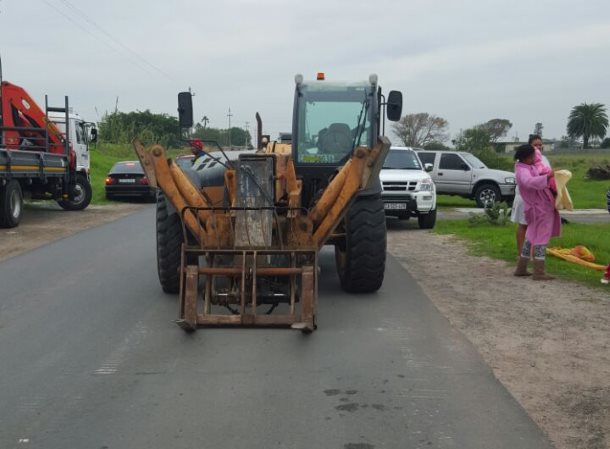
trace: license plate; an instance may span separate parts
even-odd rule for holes
[[[384,203],[384,209],[389,210],[399,210],[406,209],[407,207],[406,203]]]
[[[132,184],[136,182],[135,179],[119,179],[119,183],[130,184]]]

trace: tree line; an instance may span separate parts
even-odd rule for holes
[[[100,141],[117,144],[129,144],[136,136],[146,145],[151,145],[157,143],[169,148],[178,148],[185,145],[181,135],[177,117],[166,114],[159,114],[146,110],[144,111],[120,112],[106,113],[98,124],[98,133]],[[223,146],[245,146],[251,143],[251,137],[249,131],[236,127],[227,129],[208,127],[206,120],[202,123],[197,123],[192,131],[191,137],[207,141],[214,141]]]
[[[392,125],[393,132],[405,146],[433,149],[449,149],[445,144],[449,139],[449,124],[447,120],[438,116],[422,112],[404,116],[400,121]],[[584,149],[589,147],[592,139],[602,139],[600,147],[605,148],[610,148],[610,138],[605,138],[608,127],[608,118],[605,106],[600,103],[583,103],[573,107],[568,118],[566,142],[582,139]],[[507,119],[495,118],[462,131],[451,141],[457,151],[466,151],[477,154],[483,160],[490,158],[498,147],[499,139],[506,136],[513,124]],[[542,136],[543,123],[536,123],[532,133]]]
[[[177,118],[166,114],[157,114],[147,110],[141,111],[106,113],[98,125],[100,140],[108,143],[129,144],[136,136],[147,145],[158,143],[168,147],[176,148],[184,145],[180,132]],[[406,115],[392,126],[393,132],[405,146],[418,147],[430,149],[447,149],[446,143],[450,138],[448,120],[436,115],[422,112]],[[605,106],[599,103],[583,104],[573,107],[568,118],[566,142],[582,139],[584,148],[589,148],[592,139],[605,139],[600,143],[603,148],[610,148],[610,138],[605,138],[608,127],[608,118]],[[462,131],[451,141],[456,150],[472,152],[479,155],[484,161],[493,155],[498,141],[508,133],[513,125],[508,119],[495,118]],[[205,116],[192,130],[192,137],[207,141],[214,141],[223,146],[246,146],[252,143],[250,132],[236,126],[229,129],[216,128],[207,126],[208,121]],[[533,134],[542,134],[542,123],[536,123]]]

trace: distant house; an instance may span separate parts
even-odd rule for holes
[[[500,142],[496,143],[496,151],[503,152],[508,154],[512,154],[515,152],[516,148],[528,142],[512,142]],[[555,139],[543,139],[543,143],[544,151],[551,152],[555,150],[558,143]]]

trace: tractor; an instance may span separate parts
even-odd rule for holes
[[[262,134],[262,120],[257,113],[257,151],[210,151],[196,159],[190,168],[181,167],[166,158],[165,149],[158,144],[146,149],[137,139],[134,148],[151,183],[159,187],[156,222],[158,275],[164,292],[180,294],[179,326],[188,331],[204,326],[285,326],[311,333],[316,327],[318,273],[318,254],[324,245],[334,245],[337,271],[343,290],[352,293],[369,293],[378,290],[383,282],[386,253],[386,229],[379,174],[390,145],[389,140],[382,136],[385,120],[398,121],[402,110],[402,93],[393,90],[385,98],[374,74],[365,82],[347,83],[326,81],[320,73],[315,81],[305,81],[301,75],[296,75],[291,143],[272,141]],[[180,127],[187,130],[193,126],[192,99],[190,91],[178,94]]]

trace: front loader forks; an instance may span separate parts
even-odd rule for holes
[[[180,294],[180,315],[176,323],[186,331],[193,331],[202,326],[214,326],[291,327],[306,333],[312,332],[316,327],[317,287],[317,253],[311,250],[209,250],[183,246],[182,255]],[[273,282],[277,277],[289,277],[289,290],[286,295],[275,293],[269,295],[259,289],[265,281]],[[271,305],[271,310],[283,304],[286,310],[281,313],[272,315],[258,310],[261,305]],[[188,259],[193,260],[195,255],[204,257],[207,262],[205,266],[187,265],[183,262]],[[237,286],[228,292],[218,284]],[[204,281],[203,293],[199,291],[199,281],[202,276]],[[284,260],[285,264],[277,264],[278,260]],[[272,259],[273,266],[267,262]]]

